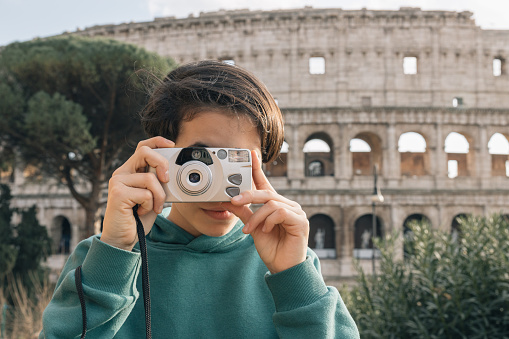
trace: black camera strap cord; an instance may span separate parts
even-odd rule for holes
[[[145,234],[143,225],[137,213],[138,205],[133,207],[133,214],[136,221],[137,231],[139,242],[142,261],[142,285],[144,302],[146,329],[146,339],[152,339],[151,330],[151,314],[150,291],[147,254]],[[86,308],[81,276],[81,265],[75,269],[75,282],[82,311],[82,319],[83,327],[81,339],[85,338],[87,330]]]

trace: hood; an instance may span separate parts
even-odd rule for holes
[[[239,220],[228,234],[220,237],[214,237],[203,235],[195,237],[167,219],[171,208],[165,208],[162,213],[158,215],[150,232],[147,236],[147,243],[154,246],[177,250],[182,249],[198,252],[208,253],[219,252],[227,252],[232,250],[239,246],[249,235],[242,233],[243,223]]]

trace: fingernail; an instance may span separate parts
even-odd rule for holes
[[[242,195],[238,195],[234,197],[230,200],[237,202],[238,202],[242,199]]]
[[[169,180],[169,171],[166,171],[164,175],[165,175],[165,179],[167,183]]]

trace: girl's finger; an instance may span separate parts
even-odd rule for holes
[[[246,225],[253,214],[253,213],[250,208],[246,205],[236,206],[230,203],[225,202],[221,204],[225,209],[233,213],[234,214]]]
[[[169,178],[169,164],[167,159],[147,146],[141,146],[126,162],[126,163],[116,170],[112,175],[123,174],[129,174],[138,173],[140,170],[145,173],[145,168],[148,166],[152,167],[156,169],[157,177],[160,181],[164,182],[168,182]]]
[[[132,216],[132,209],[135,205],[139,205],[138,213],[140,216],[146,214],[154,209],[153,200],[153,196],[151,191],[147,189],[124,186],[122,190],[123,190],[124,195],[130,197],[124,201],[125,207]]]
[[[294,235],[298,235],[297,232],[301,233],[300,235],[305,236],[307,237],[308,229],[307,227],[301,227],[303,226],[289,228],[292,226],[300,225],[304,225],[302,221],[303,217],[288,209],[277,209],[266,218],[263,223],[262,232],[270,233],[276,225],[281,225],[285,229],[286,233]]]
[[[245,191],[238,195],[232,198],[231,203],[235,205],[252,204],[264,204],[272,200],[279,201],[296,208],[300,208],[299,204],[281,195],[274,191],[270,190],[248,190],[250,191]]]
[[[302,210],[293,207],[283,203],[271,200],[260,208],[255,212],[253,214],[245,224],[249,232],[252,232],[253,230],[261,225],[263,226],[266,222],[266,219],[271,215],[277,211],[280,211],[277,213],[284,214],[286,211],[291,212],[296,215],[304,215]]]
[[[260,159],[258,157],[258,153],[255,153],[257,152],[253,150],[251,151],[252,163],[252,169],[253,181],[257,190],[270,190],[275,191],[274,189],[267,178],[263,172]]]
[[[121,185],[129,187],[136,188],[148,189],[152,193],[153,201],[153,210],[157,213],[161,213],[163,208],[164,203],[166,200],[166,194],[160,182],[153,173],[135,173],[137,174],[123,175],[117,175],[110,180],[110,184],[115,185]]]
[[[137,146],[136,150],[137,150],[141,147],[146,146],[153,149],[158,148],[170,148],[175,146],[174,142],[161,136],[157,136],[152,138],[140,141]]]

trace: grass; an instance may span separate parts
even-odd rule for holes
[[[5,324],[3,338],[16,339],[28,339],[37,338],[42,328],[42,313],[52,297],[54,286],[46,279],[41,280],[36,274],[29,274],[30,285],[33,286],[30,290],[23,284],[22,280],[11,275],[7,279],[7,284],[6,288],[0,290],[0,305],[9,305],[6,312],[0,312],[0,324]]]

